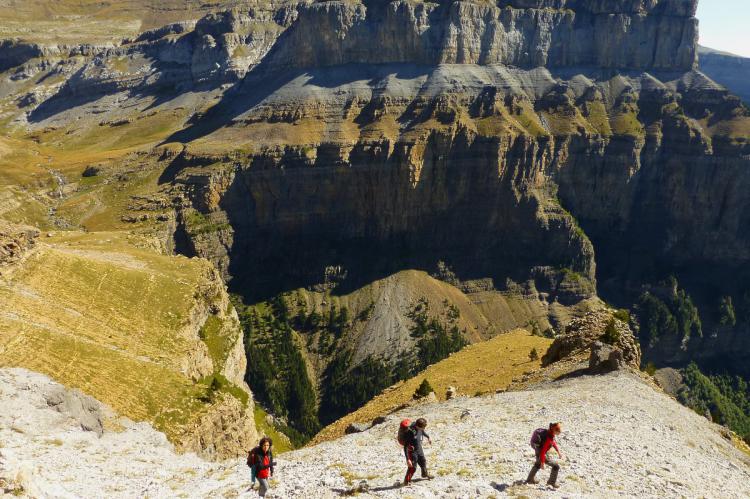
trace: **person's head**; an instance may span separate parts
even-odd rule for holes
[[[420,418],[416,420],[415,425],[418,428],[422,429],[426,428],[427,424],[427,423],[426,419],[422,418]]]
[[[562,426],[560,422],[554,422],[549,424],[549,430],[554,436],[559,435],[562,431]]]
[[[259,448],[265,453],[269,452],[272,446],[272,442],[271,438],[265,437],[260,440],[259,444]]]

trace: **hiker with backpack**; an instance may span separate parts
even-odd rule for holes
[[[256,446],[248,452],[247,462],[247,466],[251,469],[251,484],[250,489],[254,488],[257,477],[257,470],[255,466],[255,463],[257,459],[257,455],[260,449],[260,448]]]
[[[258,493],[261,498],[265,496],[270,487],[268,479],[273,476],[275,464],[273,460],[272,445],[272,440],[267,437],[263,437],[260,441],[258,446],[249,452],[247,463],[251,469],[252,485],[257,478],[259,485]]]
[[[398,434],[398,441],[404,448],[404,452],[407,463],[407,471],[404,481],[405,486],[409,485],[416,470],[416,466],[419,465],[422,477],[428,479],[434,478],[427,472],[427,465],[423,447],[423,440],[425,437],[431,445],[431,439],[425,430],[428,422],[423,418],[419,418],[412,425],[408,419],[401,422]]]
[[[559,488],[557,482],[560,466],[557,461],[548,456],[549,451],[554,448],[560,459],[564,459],[554,438],[562,432],[562,427],[560,422],[550,424],[548,429],[542,428],[535,430],[532,435],[530,443],[531,447],[535,449],[535,463],[528,476],[526,482],[528,484],[535,484],[539,483],[535,477],[538,471],[544,468],[546,464],[550,466],[551,470],[547,484],[555,489]]]

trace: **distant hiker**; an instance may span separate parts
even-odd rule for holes
[[[258,491],[260,498],[265,496],[270,487],[269,482],[269,477],[273,476],[274,470],[274,466],[272,448],[272,439],[265,437],[260,440],[258,447],[250,451],[255,454],[247,459],[255,469],[255,477],[260,485]]]
[[[431,445],[431,439],[425,430],[428,422],[423,418],[418,418],[411,426],[409,420],[403,420],[399,429],[398,438],[400,444],[404,446],[404,452],[407,464],[407,472],[404,481],[404,485],[409,485],[416,470],[416,466],[419,465],[422,477],[432,479],[427,470],[427,466],[423,446],[423,439],[426,438]]]
[[[527,484],[537,484],[538,482],[535,478],[537,472],[547,464],[552,468],[547,484],[555,489],[559,488],[557,482],[560,466],[557,461],[548,456],[549,449],[554,448],[560,459],[564,459],[555,439],[563,430],[560,422],[550,424],[548,429],[541,428],[534,431],[531,438],[530,444],[535,450],[535,463],[530,472],[526,481]]]

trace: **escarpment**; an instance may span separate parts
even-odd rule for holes
[[[748,270],[747,197],[750,115],[739,99],[695,69],[696,39],[695,1],[674,2],[532,2],[349,3],[323,2],[298,6],[296,17],[267,53],[219,103],[169,139],[188,144],[175,162],[175,183],[184,189],[177,234],[185,252],[210,257],[248,296],[263,296],[324,281],[330,268],[342,269],[341,291],[404,268],[434,269],[439,261],[447,263],[459,280],[489,279],[495,289],[509,290],[514,282],[531,282],[548,303],[571,304],[594,293],[596,283],[612,297],[626,300],[643,284],[678,273],[705,286],[721,286],[719,275]],[[564,275],[575,275],[592,284],[590,293],[565,294]]]
[[[323,384],[331,352],[348,346],[354,363],[374,358],[392,361],[415,344],[408,315],[426,288],[433,307],[454,296],[472,316],[462,334],[473,342],[521,326],[560,330],[576,316],[603,305],[596,295],[629,308],[644,290],[673,274],[707,310],[726,295],[744,296],[749,269],[750,113],[740,100],[696,68],[696,0],[559,0],[437,1],[368,0],[347,2],[277,1],[216,10],[197,19],[175,18],[114,43],[53,44],[26,40],[3,42],[0,61],[0,108],[12,133],[0,140],[0,163],[16,165],[3,150],[29,148],[24,189],[14,190],[0,207],[20,219],[30,216],[18,199],[40,204],[51,224],[152,232],[178,253],[209,259],[250,309],[258,304],[263,327],[282,319],[294,333],[288,343],[301,350],[315,383]],[[183,331],[205,344],[189,367],[188,377],[241,384],[242,342],[224,341],[237,322],[224,299]],[[742,360],[746,347],[733,351],[731,341],[697,340],[677,340],[681,362],[707,344],[706,355]],[[240,409],[230,402],[214,420],[192,419],[193,428],[223,427]],[[267,318],[266,301],[285,292],[293,307],[282,306]],[[405,271],[421,271],[418,278],[404,278]],[[345,317],[342,303],[360,318]],[[656,350],[644,348],[645,360]]]

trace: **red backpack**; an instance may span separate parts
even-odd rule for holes
[[[253,467],[254,467],[257,461],[257,453],[258,447],[254,448],[248,452],[247,462],[247,466],[252,468]]]
[[[406,438],[409,431],[411,421],[408,419],[403,419],[400,424],[397,435],[397,440],[400,445],[403,446],[406,444]]]

